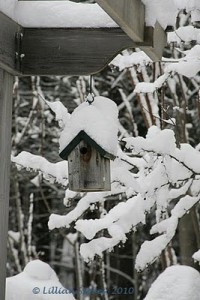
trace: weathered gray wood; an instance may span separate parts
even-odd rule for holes
[[[2,68],[12,73],[17,75],[18,73],[16,69],[16,50],[15,37],[16,33],[20,32],[21,29],[19,25],[15,22],[0,12],[0,68]]]
[[[165,32],[158,22],[155,25],[155,27],[146,27],[144,33],[145,31],[144,39],[144,43],[143,43],[140,45],[138,45],[140,49],[144,51],[153,61],[158,61],[162,59],[164,47],[166,46],[167,42],[167,37]]]
[[[69,155],[68,157],[69,175],[69,189],[75,191],[89,192],[100,191],[107,191],[111,190],[110,175],[110,160],[104,157],[93,148],[85,142],[81,141]]]
[[[5,299],[5,283],[6,273],[7,251],[7,243],[8,223],[9,201],[10,167],[11,138],[11,132],[12,110],[12,98],[13,80],[13,76],[0,68],[0,164],[1,168],[0,177],[0,299]]]
[[[22,28],[15,22],[0,12],[0,67],[15,75],[84,75],[97,73],[103,69],[112,59],[117,53],[124,49],[138,47],[145,51],[154,61],[161,59],[164,46],[166,43],[166,36],[164,31],[157,22],[155,28],[150,27],[146,27],[144,31],[144,41],[135,36],[135,42],[132,40],[133,36],[129,33],[130,37],[121,28],[71,28],[26,28]],[[131,10],[131,5],[136,2],[139,6],[140,1],[116,0],[116,13],[124,2],[121,17],[125,19],[126,24],[127,11]],[[133,24],[129,26],[136,26],[134,30],[137,30],[137,24]],[[20,33],[24,33],[23,34],[22,41],[20,39]],[[111,5],[112,0],[109,0],[107,5]],[[18,33],[18,39],[15,38]]]
[[[102,156],[107,158],[111,160],[113,160],[117,157],[110,153],[103,148],[97,143],[83,130],[81,130],[73,139],[59,154],[60,157],[64,160],[68,160],[68,156],[75,147],[83,140],[87,143],[92,147],[96,149]]]
[[[15,75],[85,75],[97,73],[103,69],[112,59],[117,53],[124,49],[139,47],[145,51],[153,60],[157,61],[162,57],[162,53],[166,38],[165,33],[158,23],[155,28],[145,28],[144,37],[144,41],[135,43],[121,28],[54,28],[22,28],[16,23],[0,12],[0,67]],[[18,39],[15,38],[18,33]]]
[[[98,28],[94,29],[82,28],[63,29],[59,28],[44,29],[30,28],[24,28],[21,52],[21,54],[26,56],[22,59],[21,70],[24,75],[84,75],[96,73],[103,69],[114,57],[117,53],[126,48],[130,48],[135,46],[134,42],[119,28]]]
[[[144,33],[145,13],[145,8],[141,0],[96,0],[96,1],[111,17],[124,31],[134,42],[142,42],[144,37]]]
[[[166,34],[162,27],[161,27],[157,21],[155,28],[151,27],[145,27],[145,8],[141,0],[95,0],[116,22],[133,41],[137,43],[139,48],[145,52],[153,61],[159,61],[162,57],[164,48],[166,44]]]

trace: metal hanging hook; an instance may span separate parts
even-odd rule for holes
[[[89,89],[89,93],[86,98],[86,102],[87,102],[91,105],[94,101],[94,94],[92,92],[92,79],[93,79],[91,74],[90,78]]]

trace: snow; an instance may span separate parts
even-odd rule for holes
[[[54,300],[58,299],[69,300],[75,300],[72,294],[63,287],[59,281],[57,276],[53,269],[46,263],[39,260],[35,260],[28,263],[22,272],[15,276],[6,279],[6,300],[14,300],[18,299],[23,300]],[[65,292],[65,294],[48,294],[48,290],[53,288],[51,287],[56,287],[61,290]],[[38,293],[33,293],[34,289],[38,289]]]
[[[19,232],[15,232],[11,230],[8,231],[8,236],[13,239],[13,241],[17,242],[18,244],[20,240],[20,233]]]
[[[195,178],[192,183],[190,188],[191,190],[192,195],[197,196],[199,195],[200,191],[200,176],[196,176],[196,180]]]
[[[55,228],[65,227],[69,227],[72,222],[76,220],[89,208],[91,203],[95,203],[101,201],[102,201],[103,197],[109,193],[105,192],[101,193],[95,192],[93,193],[92,194],[90,193],[85,196],[86,197],[82,197],[75,208],[65,216],[61,216],[56,214],[51,214],[48,224],[49,229],[51,230]]]
[[[56,228],[73,226],[87,238],[88,242],[82,244],[80,250],[82,256],[86,262],[94,258],[96,254],[102,256],[104,250],[111,251],[117,244],[126,242],[126,236],[132,229],[137,229],[137,225],[146,223],[146,215],[155,207],[156,224],[151,227],[150,234],[158,236],[143,243],[136,258],[136,268],[141,271],[149,264],[154,262],[175,235],[179,219],[191,209],[200,199],[200,152],[188,144],[182,144],[177,148],[174,132],[169,129],[160,130],[157,126],[151,126],[145,138],[137,137],[124,138],[129,155],[118,148],[117,157],[111,164],[111,181],[112,189],[108,192],[81,194],[81,198],[73,209],[66,215],[51,214],[48,225],[50,230]],[[117,119],[117,109],[115,103],[108,99],[97,96],[93,104],[83,103],[76,109],[75,116],[71,115],[64,109],[62,115],[62,107],[58,101],[51,106],[56,114],[57,119],[64,127],[62,134],[72,129],[72,133],[77,134],[80,129],[78,123],[88,129],[88,116],[92,115],[92,122],[98,116],[103,123],[112,133],[112,125],[117,127],[117,122],[113,124],[108,123],[113,113]],[[66,163],[58,165],[52,164],[40,157],[23,152],[11,160],[18,166],[29,168],[51,176],[55,180],[66,183]],[[121,195],[121,202],[109,210],[102,210],[99,219],[81,219],[86,211],[93,210],[97,204],[101,205],[109,199],[109,196]],[[68,200],[76,197],[77,193],[66,190],[64,202],[67,206]],[[98,238],[98,233],[109,232],[109,236],[102,236]],[[169,216],[163,220],[164,211],[169,211]],[[130,172],[134,167],[138,169],[136,173]],[[95,130],[98,134],[97,143],[101,135]],[[73,127],[71,121],[75,122]],[[93,112],[88,114],[88,110]]]
[[[186,184],[179,188],[172,188],[169,192],[169,202],[174,199],[176,199],[181,196],[185,195],[191,186],[192,180],[188,180],[188,182]],[[200,189],[199,185],[198,186]]]
[[[189,78],[194,77],[200,70],[200,63],[199,58],[195,58],[197,59],[194,59],[186,61],[182,61],[181,63],[177,63],[171,64],[167,67],[166,67],[165,71],[169,72],[174,72],[180,74]]]
[[[44,100],[46,103],[55,114],[56,118],[56,121],[58,121],[60,127],[63,128],[69,119],[70,118],[70,114],[68,113],[68,109],[59,101],[51,102],[44,99]]]
[[[166,74],[161,75],[163,76],[157,77],[159,78],[152,83],[144,82],[139,82],[136,86],[134,92],[137,93],[154,93],[157,89],[161,88],[163,84],[164,84],[168,77],[168,75]]]
[[[157,91],[157,89],[161,88],[164,84],[170,77],[172,74],[176,73],[180,74],[189,78],[194,77],[200,70],[200,45],[196,45],[189,51],[185,51],[182,53],[186,56],[180,59],[177,59],[176,62],[171,63],[167,64],[164,70],[164,74],[157,78],[153,83],[145,82],[138,82],[135,88],[134,93],[153,93]],[[170,39],[173,40],[173,38]]]
[[[67,0],[65,1],[32,1],[4,0],[0,0],[0,10],[21,25],[25,27],[83,27],[87,28],[110,27],[119,27],[105,12],[98,4],[76,3]],[[164,29],[169,25],[175,27],[176,19],[179,10],[186,9],[186,11],[191,13],[192,22],[200,20],[199,5],[198,0],[189,1],[175,0],[141,0],[145,5],[145,21],[147,26],[154,26],[157,21],[159,22]]]
[[[161,25],[165,30],[168,25],[173,26],[175,26],[176,19],[178,11],[174,3],[174,0],[142,0],[142,1],[145,5],[145,11],[146,17],[145,15],[146,25],[149,26],[154,26],[157,20]]]
[[[192,172],[186,168],[184,168],[177,160],[173,160],[169,157],[171,156],[165,156],[165,161],[164,163],[168,176],[169,179],[172,184],[176,184],[177,180],[177,174],[179,174],[179,180],[184,180],[192,176]]]
[[[164,220],[157,224],[153,226],[150,233],[152,234],[165,232],[165,233],[157,237],[150,241],[145,241],[142,245],[136,258],[135,267],[138,271],[143,270],[150,264],[151,264],[160,256],[162,252],[166,247],[174,236],[176,229],[178,225],[178,220],[177,218],[172,216],[170,219]]]
[[[200,7],[199,0],[142,0],[145,6],[145,15],[146,25],[149,26],[154,26],[157,21],[158,21],[165,30],[167,26],[171,26],[175,27],[178,11],[185,9],[187,13],[191,13],[191,20],[192,22],[199,21],[200,19],[200,15],[199,11]]]
[[[157,237],[151,241],[145,241],[142,245],[138,254],[137,255],[135,265],[136,270],[139,271],[143,270],[150,264],[154,262],[161,253],[165,247],[166,247],[169,242],[169,240],[165,234],[162,235]]]
[[[143,155],[149,164],[146,165],[152,170],[148,173],[140,171],[140,175],[137,181],[141,187],[140,192],[141,196],[145,199],[144,208],[145,211],[149,211],[155,203],[157,207],[156,212],[159,221],[161,212],[166,209],[171,200],[180,197],[178,202],[171,211],[171,216],[166,220],[162,221],[162,219],[152,227],[150,233],[153,234],[157,233],[161,235],[150,241],[144,242],[141,247],[136,259],[136,269],[143,270],[148,264],[153,262],[162,252],[173,237],[176,231],[179,219],[197,203],[200,199],[199,175],[200,171],[200,152],[187,144],[181,144],[180,149],[176,148],[176,145],[173,131],[166,129],[161,131],[158,127],[152,126],[148,131],[146,139],[140,137],[132,138],[126,138],[127,146],[128,149],[132,149],[132,152]],[[180,188],[170,190],[166,187],[170,184],[174,187],[182,182]],[[194,194],[186,195],[189,190]],[[194,174],[196,174],[195,178],[191,179]]]
[[[192,257],[194,260],[195,261],[199,262],[200,264],[200,250],[198,250],[198,251],[194,253]]]
[[[66,186],[68,182],[67,175],[68,177],[68,163],[65,161],[54,163],[49,162],[48,160],[43,157],[36,155],[34,155],[28,152],[24,151],[21,152],[21,153],[16,156],[11,156],[11,161],[17,165],[18,169],[25,168],[28,170],[36,171],[43,174],[44,178],[50,181],[57,182],[63,185],[64,186]]]
[[[116,240],[112,238],[101,237],[97,239],[93,239],[90,243],[85,243],[81,245],[80,249],[80,253],[86,262],[88,262],[91,260],[93,260],[96,254],[102,257],[102,253],[106,250],[108,249],[112,250],[114,246],[118,243],[118,238],[116,242]]]
[[[35,260],[28,263],[25,267],[23,272],[30,277],[34,278],[38,280],[58,280],[56,275],[49,265],[39,260]]]
[[[169,32],[167,37],[168,39],[168,43],[170,43],[174,42],[178,44],[179,44],[184,41],[188,43],[192,41],[197,41],[197,43],[200,43],[200,29],[193,27],[195,26],[190,25],[188,26],[182,26],[177,29],[173,32]]]
[[[162,131],[156,126],[151,126],[148,131],[146,138],[146,139],[141,137],[131,138],[125,138],[124,141],[126,142],[126,146],[128,149],[134,147],[134,150],[138,153],[142,152],[144,148],[147,151],[155,151],[164,154],[169,154],[173,152],[176,148],[174,132],[172,130],[166,129]]]
[[[139,66],[145,66],[151,63],[152,61],[143,51],[140,51],[129,54],[125,54],[123,55],[119,54],[111,61],[110,65],[113,66],[118,67],[120,71],[122,71],[127,68],[133,67],[134,65]]]
[[[179,202],[178,202],[174,208],[171,213],[172,213],[173,216],[178,216],[176,217],[181,218],[186,212],[190,210],[192,206],[193,206],[200,200],[200,196],[198,197],[192,197],[188,195],[184,196],[186,197],[181,198]]]
[[[194,173],[200,173],[200,152],[196,149],[191,146],[191,145],[184,143],[182,145],[181,143],[180,151],[177,150],[175,154],[176,158],[181,162],[181,161],[192,170],[193,170]]]
[[[182,9],[186,9],[187,12],[197,9],[200,9],[200,5],[199,0],[174,0],[174,2],[177,8],[181,10]]]
[[[95,28],[102,27],[119,27],[104,11],[101,7],[96,4],[90,4],[76,3],[69,1],[32,1],[4,0],[0,0],[0,10],[14,20],[19,24],[25,27],[86,27],[84,28],[91,27]]]
[[[171,64],[167,67],[165,71],[169,72],[171,71],[175,71],[185,76],[190,77],[195,76],[200,70],[200,62],[199,64],[200,56],[200,45],[195,45],[191,50],[183,52],[185,53],[185,57],[184,57],[181,59],[180,60],[179,67],[180,65],[182,69],[181,73],[178,69],[176,71],[173,67],[172,68],[173,64]],[[185,69],[183,73],[183,68]],[[189,69],[187,74],[187,69]]]
[[[90,239],[99,231],[104,228],[107,228],[110,236],[110,238],[103,237],[97,238],[92,240],[87,243],[82,244],[80,250],[81,254],[85,261],[88,261],[94,258],[96,254],[101,256],[103,251],[107,249],[111,250],[120,242],[126,242],[126,234],[134,227],[139,223],[145,223],[145,214],[143,206],[143,202],[139,194],[138,196],[131,198],[126,202],[120,203],[115,207],[104,217],[98,220],[80,220],[76,223],[77,229]]]
[[[117,231],[110,231],[110,236],[118,236],[119,240],[121,240],[119,232],[121,231],[120,228],[125,230],[125,232],[130,229],[131,226],[136,226],[140,222],[144,222],[145,218],[143,213],[140,213],[143,211],[142,207],[142,202],[140,198],[134,197],[125,202],[122,202],[118,204],[108,212],[110,213],[106,215],[101,219],[87,220],[80,220],[76,222],[76,229],[84,234],[87,239],[91,239],[101,230],[107,228],[111,230],[110,228],[113,228],[113,224],[121,224],[117,227]],[[131,211],[131,216],[129,215]],[[133,219],[133,214],[135,215]]]
[[[185,266],[176,265],[167,268],[156,280],[152,285],[147,295],[143,300],[175,300],[173,299],[182,300],[200,300],[200,275],[198,271],[191,267]]]
[[[94,98],[94,102],[90,105],[88,102],[84,102],[75,109],[72,114],[61,133],[59,143],[60,141],[60,153],[79,133],[82,130],[86,133],[99,145],[105,150],[109,153],[116,156],[118,147],[118,136],[117,138],[118,130],[118,110],[116,105],[113,101],[109,99],[104,97],[99,96]]]
[[[82,244],[80,249],[81,254],[85,261],[89,261],[97,255],[101,256],[103,251],[110,250],[121,242],[125,242],[127,233],[141,223],[145,223],[146,215],[156,204],[156,211],[157,223],[150,229],[150,234],[160,234],[156,238],[145,242],[141,247],[136,259],[136,269],[142,270],[156,259],[169,243],[174,236],[176,231],[179,219],[200,200],[200,188],[199,184],[200,176],[200,154],[198,150],[186,144],[181,144],[180,148],[176,147],[174,132],[170,129],[160,130],[157,126],[152,126],[148,131],[146,138],[138,137],[125,138],[126,146],[132,153],[133,157],[129,157],[119,149],[118,156],[111,164],[111,170],[112,188],[111,192],[88,194],[84,195],[73,210],[66,215],[61,215],[51,214],[49,221],[49,229],[64,227],[70,227],[75,221],[75,229],[83,234],[90,241]],[[92,204],[105,202],[109,195],[113,195],[123,193],[129,199],[121,202],[107,212],[102,213],[99,219],[80,219],[84,212],[91,208]],[[179,198],[177,203],[170,207],[171,216],[165,220],[161,219],[162,211],[168,209],[168,205],[172,203],[172,200]],[[111,237],[106,237],[94,238],[97,234],[104,231],[106,229]],[[76,197],[76,193],[72,193],[67,190],[65,200]],[[138,169],[138,174],[131,173],[130,171],[136,165]],[[189,190],[194,194],[186,195]],[[140,158],[134,156],[135,154],[143,156]]]

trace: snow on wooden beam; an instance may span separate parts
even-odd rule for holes
[[[162,52],[166,41],[166,36],[164,31],[158,23],[154,28],[150,27],[146,27],[144,31],[144,41],[139,42],[135,42],[120,28],[22,28],[15,22],[0,12],[0,67],[14,75],[83,75],[94,74],[100,71],[122,50],[128,48],[133,48],[137,47],[143,50],[155,61],[160,60],[162,56]]]
[[[24,75],[86,75],[96,73],[100,71],[123,49],[136,47],[136,44],[119,28],[75,28],[56,28],[50,29],[40,28],[24,28],[23,34],[23,38],[21,42],[21,61],[20,72]]]
[[[96,1],[124,31],[134,42],[142,42],[144,37],[144,33],[145,13],[145,8],[141,0],[96,0]]]
[[[156,23],[155,28],[151,27],[145,27],[145,8],[141,0],[95,0],[111,17],[124,31],[133,41],[138,43],[138,47],[146,53],[153,61],[159,61],[162,57],[163,51],[166,44],[166,33],[158,23]]]

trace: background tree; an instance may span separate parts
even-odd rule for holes
[[[86,242],[82,235],[76,235],[73,226],[68,229],[60,229],[49,232],[47,225],[50,212],[67,214],[80,203],[80,196],[65,192],[67,186],[65,177],[60,184],[54,182],[54,174],[47,174],[38,168],[36,163],[34,167],[28,166],[36,173],[29,173],[23,169],[19,172],[12,166],[10,225],[8,244],[9,249],[8,274],[12,275],[20,271],[31,258],[38,257],[50,263],[58,273],[66,287],[81,286],[104,287],[106,281],[108,289],[112,289],[116,286],[129,287],[134,285],[135,299],[142,299],[152,281],[165,267],[178,261],[187,264],[192,264],[191,255],[199,248],[199,225],[196,217],[199,209],[197,205],[179,221],[179,229],[170,244],[171,237],[164,224],[172,225],[172,214],[178,204],[191,198],[198,203],[198,189],[193,188],[198,184],[199,172],[187,165],[189,176],[184,178],[177,178],[185,173],[185,168],[180,161],[180,170],[175,172],[174,177],[165,170],[166,181],[157,187],[152,179],[149,188],[143,191],[143,199],[149,197],[149,202],[154,201],[150,192],[159,194],[152,210],[148,209],[148,215],[145,226],[137,225],[137,232],[127,233],[127,242],[115,247],[113,252],[105,251],[102,259],[97,259],[88,265],[84,264],[79,255],[79,244]],[[141,136],[145,137],[149,128],[154,125],[162,129],[173,129],[176,135],[177,149],[173,141],[174,151],[181,153],[180,144],[186,142],[194,146],[189,150],[191,156],[196,155],[199,150],[199,110],[199,76],[193,73],[191,78],[182,75],[178,68],[182,64],[188,62],[188,67],[193,61],[198,69],[199,51],[197,37],[194,45],[194,34],[192,41],[183,42],[186,35],[187,26],[180,32],[176,31],[170,38],[172,44],[170,48],[166,50],[165,59],[160,63],[153,63],[147,58],[136,52],[127,51],[112,63],[112,68],[107,68],[99,74],[94,76],[93,91],[95,95],[99,94],[111,98],[117,103],[119,110],[119,141],[124,151],[124,138]],[[89,77],[64,77],[35,77],[16,80],[13,120],[13,156],[17,156],[22,151],[28,151],[36,155],[43,155],[50,161],[54,163],[60,161],[58,154],[58,141],[59,131],[53,114],[40,98],[39,93],[50,101],[60,100],[71,113],[75,107],[83,101],[89,90]],[[177,157],[165,158],[166,153],[159,152],[159,148],[152,148],[149,154],[148,138],[143,140],[144,148],[138,148],[136,153],[134,144],[137,139],[131,139],[130,146],[120,158],[128,168],[128,174],[137,180],[141,178],[147,183],[154,173],[159,172],[168,164],[176,164]],[[134,190],[130,194],[130,185],[119,180],[119,190],[115,195],[101,196],[104,205],[90,204],[81,224],[87,224],[86,218],[91,219],[110,211],[118,204],[125,203],[139,192]],[[151,238],[153,243],[162,239],[167,234],[166,248],[162,247],[151,259],[146,255],[147,259],[146,263],[152,262],[161,253],[160,260],[141,273],[137,273],[134,268],[136,256],[142,242]],[[179,15],[181,25],[188,25],[191,21],[191,11],[185,15]],[[158,205],[160,197],[167,201],[168,205],[161,209]],[[151,227],[152,234],[163,233],[159,239],[152,239],[149,232]],[[65,208],[62,203],[64,197],[67,206],[73,197],[72,206]],[[109,295],[110,300],[121,296]],[[102,233],[107,236],[106,230],[102,227]],[[197,28],[193,27],[192,32],[196,32]],[[137,260],[138,269],[142,268]],[[181,46],[181,51],[177,50],[177,46]],[[105,273],[105,282],[101,280]],[[143,81],[150,83],[144,86]],[[170,192],[173,197],[168,199]],[[162,133],[157,133],[157,139]],[[175,214],[176,220],[180,217]],[[192,58],[188,53],[193,53]],[[123,62],[128,60],[128,65]],[[170,62],[174,63],[166,67]],[[73,271],[76,264],[76,272]],[[158,225],[153,226],[157,221]]]

